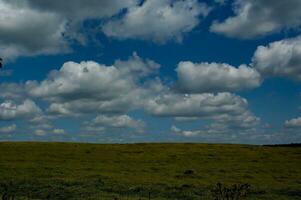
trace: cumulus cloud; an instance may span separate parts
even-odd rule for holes
[[[183,130],[179,128],[174,125],[172,125],[171,129],[172,133],[173,133],[184,136],[189,137],[197,136],[205,133],[205,131],[197,130],[192,131],[190,130]]]
[[[0,99],[19,99],[23,98],[23,100],[26,96],[26,92],[23,85],[22,84],[12,83],[1,83],[0,86],[0,91],[1,91],[0,95]]]
[[[47,134],[45,130],[41,129],[38,129],[34,131],[34,134],[37,136],[45,136]]]
[[[253,56],[252,61],[252,65],[262,74],[266,76],[278,76],[291,78],[297,80],[301,80],[301,36],[296,37],[273,42],[266,46],[259,46]]]
[[[234,131],[241,133],[239,134],[252,133],[250,132],[256,133],[260,127],[260,118],[256,116],[248,110],[245,110],[245,111],[238,115],[221,114],[221,115],[214,117],[214,121],[206,127],[208,133],[215,134],[226,133],[230,133]]]
[[[81,21],[87,19],[97,19],[110,17],[120,12],[122,9],[136,5],[138,2],[138,0],[125,0],[121,1],[117,0],[91,0],[87,1],[83,0],[63,1],[43,0],[44,1],[36,0],[27,0],[31,7],[38,9],[42,11],[50,11],[61,15],[71,20],[76,21]],[[12,1],[17,2],[17,0]]]
[[[140,79],[153,73],[156,73],[160,65],[150,60],[143,60],[135,54],[128,60],[126,61],[117,60],[113,66],[107,66],[90,61],[78,63],[70,62],[65,63],[59,71],[54,71],[49,75],[47,79],[41,82],[29,81],[26,83],[26,87],[30,95],[46,99],[51,102],[48,112],[52,114],[61,115],[67,115],[72,116],[76,114],[91,112],[123,113],[140,103],[141,94],[142,90],[139,86]]]
[[[0,133],[10,133],[14,132],[17,128],[16,124],[12,124],[12,125],[1,127],[0,128]]]
[[[103,100],[113,98],[123,91],[128,91],[132,83],[131,80],[122,78],[120,73],[114,66],[110,67],[103,66],[95,62],[88,61],[80,63],[70,62],[65,63],[60,70],[52,73],[47,80],[44,81],[40,84],[33,82],[28,82],[28,87],[30,87],[30,92],[32,96],[50,98],[52,97],[60,99],[71,100],[76,99],[95,98]]]
[[[19,1],[14,3],[2,0],[0,0],[0,49],[2,56],[8,59],[16,57],[20,55],[52,54],[68,50],[67,49],[66,42],[63,37],[63,33],[65,32],[65,27],[66,21],[54,14],[49,12],[43,12],[31,9],[24,0],[24,2]]]
[[[190,118],[193,120],[200,119],[204,119],[213,121],[210,126],[207,127],[207,131],[216,132],[226,132],[230,130],[248,130],[254,128],[260,123],[260,119],[248,110],[248,104],[247,100],[239,96],[227,92],[214,94],[213,93],[191,94],[178,94],[164,86],[158,87],[156,87],[161,89],[155,91],[156,95],[146,100],[144,107],[147,112],[155,116],[164,117],[172,117],[176,119],[183,119],[187,120]]]
[[[301,128],[301,117],[297,117],[299,118],[295,118],[290,120],[286,120],[284,124],[285,127],[288,128]]]
[[[96,131],[99,130],[103,131],[107,129],[131,129],[136,131],[137,132],[143,132],[143,130],[145,126],[144,122],[140,120],[136,120],[131,117],[127,115],[108,115],[110,116],[104,115],[99,115],[90,122],[86,122],[86,125],[85,130],[92,130]]]
[[[191,93],[218,92],[231,91],[236,91],[254,88],[260,86],[261,82],[261,77],[259,73],[254,69],[245,65],[242,65],[237,68],[227,64],[221,63],[200,63],[184,62],[180,62],[176,70],[178,77],[178,88],[184,92]]]
[[[219,93],[215,95],[211,93],[195,94],[189,94],[165,93],[161,93],[161,94],[153,98],[146,101],[146,109],[152,114],[158,116],[181,117],[200,117],[204,118],[224,114],[232,114],[234,115],[242,113],[246,108],[248,104],[246,99],[240,97],[236,95],[229,93]]]
[[[141,6],[141,0],[92,0],[87,2],[83,0],[65,1],[55,1],[47,0],[43,1],[35,0],[0,0],[0,48],[1,54],[6,60],[10,60],[20,56],[26,56],[45,55],[63,53],[71,51],[71,43],[75,41],[85,45],[90,36],[94,37],[95,32],[102,30],[106,35],[119,38],[134,38],[147,39],[159,42],[164,42],[171,39],[181,40],[184,33],[189,32],[199,24],[200,17],[204,17],[209,13],[210,9],[204,3],[200,3],[196,0],[173,1],[169,0],[148,0],[143,2]],[[88,20],[95,20],[96,24],[92,31],[83,24]]]
[[[51,117],[47,116],[43,114],[38,114],[40,115],[35,116],[31,119],[29,121],[29,127],[33,130],[41,129],[44,130],[48,130],[53,129],[53,126],[51,122]]]
[[[90,132],[118,132],[122,129],[125,133],[134,132],[143,132],[146,126],[144,122],[130,117],[128,112],[140,110],[156,117],[174,118],[179,123],[189,120],[205,120],[211,123],[201,130],[191,131],[182,130],[174,126],[172,131],[181,135],[191,136],[203,133],[209,134],[214,133],[229,133],[233,131],[243,132],[253,129],[261,122],[249,109],[247,100],[237,95],[228,92],[210,93],[203,93],[203,91],[220,91],[224,90],[233,91],[247,88],[254,83],[246,77],[256,80],[258,73],[245,66],[237,68],[223,64],[203,64],[196,64],[189,62],[182,62],[178,67],[179,79],[190,76],[185,67],[192,64],[192,77],[197,73],[200,77],[195,79],[208,78],[211,71],[206,71],[210,66],[218,79],[225,78],[222,82],[216,81],[212,78],[206,81],[207,85],[212,84],[203,90],[198,88],[201,84],[194,88],[186,85],[186,94],[181,93],[173,87],[169,88],[167,83],[162,82],[157,76],[160,65],[150,59],[142,59],[135,53],[127,60],[117,60],[111,65],[105,65],[91,61],[77,63],[73,62],[67,62],[58,70],[51,71],[43,81],[28,81],[24,84],[0,84],[2,90],[0,94],[0,99],[14,99],[9,101],[5,100],[0,106],[0,120],[28,119],[28,128],[33,131],[35,135],[43,136],[64,134],[64,131],[52,125],[52,120],[57,120],[57,117],[86,117],[97,114],[97,117],[83,124],[82,130]],[[48,106],[45,113],[31,100],[26,100],[20,105],[14,102],[22,102],[22,97],[34,98],[39,103]],[[245,79],[249,84],[244,83],[241,79]],[[180,66],[185,66],[183,70]]]
[[[184,33],[189,32],[199,24],[201,17],[207,16],[211,9],[206,4],[198,2],[197,0],[185,0],[181,1],[177,0],[176,1],[168,0],[147,0],[141,5],[137,5],[129,8],[125,14],[120,18],[110,21],[104,25],[103,32],[108,36],[109,36],[121,39],[125,39],[129,38],[150,40],[161,43],[165,42],[168,40],[174,39],[181,41]]]
[[[237,135],[238,134],[244,134],[257,133],[260,128],[260,118],[257,117],[247,109],[246,109],[238,114],[224,113],[216,114],[209,117],[204,118],[210,119],[208,124],[202,128],[198,130],[183,130],[179,128],[174,125],[171,128],[172,133],[180,135],[189,137],[196,136],[200,136],[231,134]]]
[[[85,41],[85,33],[82,33],[81,28],[84,21],[91,19],[96,19],[100,20],[117,14],[123,9],[136,4],[138,0],[125,0],[121,1],[115,0],[92,0],[87,2],[83,0],[67,1],[53,1],[47,0],[43,1],[33,0],[26,0],[22,1],[16,0],[0,0],[0,51],[2,52],[2,56],[9,60],[21,56],[30,56],[44,54],[55,54],[69,51],[69,46],[70,40],[77,40],[81,42]]]
[[[31,8],[36,9],[43,12],[50,12],[55,14],[68,22],[66,26],[66,30],[63,34],[69,39],[73,39],[78,41],[82,44],[85,44],[87,41],[87,36],[91,30],[87,27],[83,27],[83,23],[88,20],[98,20],[97,26],[100,26],[102,20],[107,19],[119,13],[126,8],[134,6],[139,3],[139,0],[121,0],[123,1],[115,0],[91,0],[87,1],[83,0],[63,1],[58,1],[46,0],[42,1],[36,0],[27,0]]]
[[[52,133],[53,131],[53,134],[59,134],[57,135],[65,134],[65,130],[63,129],[53,129]]]
[[[222,22],[214,22],[210,28],[214,32],[218,33],[223,34],[229,37],[233,37],[245,39],[248,39],[269,34],[275,32],[279,31],[283,29],[296,28],[300,27],[301,23],[301,0],[285,0],[287,1],[279,0],[235,0],[233,4],[233,10],[235,15],[228,18]]]
[[[34,135],[39,136],[46,136],[50,134],[55,135],[62,135],[66,134],[66,131],[64,129],[54,128],[53,129],[49,128],[45,128],[41,127],[42,128],[35,127],[38,128],[34,130]]]
[[[0,120],[11,120],[28,117],[37,115],[41,113],[41,109],[31,100],[28,99],[23,102],[24,103],[18,104],[17,104],[13,101],[7,100],[1,103],[0,104]]]

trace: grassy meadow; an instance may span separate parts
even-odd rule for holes
[[[274,200],[301,199],[301,147],[271,147],[240,145],[198,144],[134,144],[128,145],[60,143],[5,143],[0,143],[0,194],[7,194],[8,198],[21,199],[147,199],[196,199],[213,200],[210,190],[219,182],[227,185],[247,183],[251,185],[250,192],[246,199]]]

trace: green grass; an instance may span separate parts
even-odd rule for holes
[[[301,147],[270,147],[239,145],[191,144],[151,144],[117,145],[82,144],[64,143],[0,143],[0,180],[2,190],[5,185],[9,185],[11,192],[21,199],[139,199],[148,199],[149,191],[152,199],[211,199],[210,189],[219,182],[229,185],[240,183],[248,183],[252,186],[248,199],[284,200],[289,199],[301,199]],[[184,172],[188,170],[192,170],[191,174]]]

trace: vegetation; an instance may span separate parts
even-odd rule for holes
[[[230,187],[227,187],[220,183],[218,183],[212,190],[212,195],[214,199],[215,200],[240,200],[247,197],[248,192],[249,194],[250,185],[248,184],[235,184]]]
[[[301,199],[301,147],[280,147],[236,145],[202,144],[153,144],[113,145],[83,144],[65,143],[0,143],[0,198],[5,199],[128,199],[196,199],[213,200],[228,199],[224,196],[217,196],[219,190],[230,194],[241,195],[241,199],[276,200]]]

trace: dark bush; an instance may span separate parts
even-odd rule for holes
[[[10,181],[5,183],[5,182],[0,184],[0,188],[1,198],[3,200],[14,200],[15,198],[15,196],[17,192],[17,186],[13,184],[14,183]]]
[[[192,170],[188,170],[184,171],[185,176],[186,175],[190,175],[194,174],[194,171]]]
[[[212,195],[214,200],[240,200],[246,198],[248,193],[249,193],[250,187],[250,185],[248,184],[235,184],[229,187],[226,186],[220,183],[218,183],[211,191]]]

